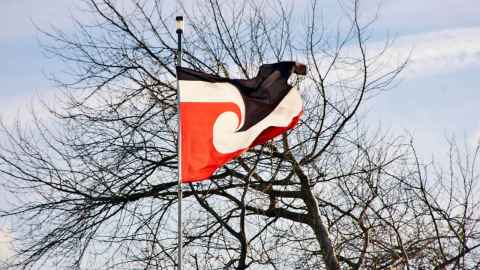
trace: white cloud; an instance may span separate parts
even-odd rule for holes
[[[407,35],[400,36],[394,39],[392,44],[380,59],[376,59],[369,62],[371,70],[375,70],[381,73],[393,69],[406,60],[409,59],[406,67],[401,74],[401,78],[409,79],[427,76],[449,74],[475,67],[480,67],[480,27],[471,27],[469,28],[455,28],[438,31]],[[371,57],[377,54],[383,50],[385,45],[385,41],[366,42],[367,56]],[[339,65],[340,71],[336,73],[336,77],[330,79],[335,80],[339,78],[348,78],[358,74],[348,65]],[[353,46],[345,48],[343,54],[345,55],[358,57],[360,52],[357,47]]]
[[[393,57],[397,55],[406,57],[411,51],[410,61],[405,72],[407,77],[415,77],[425,75],[433,75],[451,73],[470,67],[480,65],[480,27],[473,27],[469,28],[459,28],[413,35],[401,36],[394,45],[391,52]]]

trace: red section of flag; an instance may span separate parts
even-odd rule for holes
[[[182,182],[185,183],[198,181],[208,179],[215,171],[226,163],[237,157],[249,148],[240,149],[234,152],[226,154],[217,152],[213,144],[213,127],[220,114],[229,111],[234,112],[240,118],[240,110],[234,103],[212,102],[180,102],[181,116],[181,139],[182,149],[181,153],[182,173]],[[292,128],[296,125],[301,115],[297,115],[287,127],[271,127],[263,131],[250,146],[262,144]]]
[[[227,162],[238,156],[244,149],[241,149],[235,152],[226,154],[219,153],[215,148],[213,144],[213,127],[215,122],[219,115],[227,111],[235,112],[240,120],[240,110],[234,103],[212,102],[180,102],[181,118],[181,145],[182,182],[187,183],[207,179],[213,174],[215,170]]]

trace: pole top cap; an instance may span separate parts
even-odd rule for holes
[[[178,33],[182,33],[183,31],[184,25],[183,20],[183,16],[176,16],[176,32]]]

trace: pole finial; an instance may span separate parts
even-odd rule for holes
[[[183,16],[176,16],[176,32],[178,33],[182,33],[184,28]]]

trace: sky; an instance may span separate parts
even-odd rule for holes
[[[393,128],[407,130],[411,132],[424,155],[446,153],[445,137],[454,135],[460,140],[466,140],[473,146],[477,143],[480,135],[480,2],[473,0],[453,0],[437,1],[433,0],[411,1],[387,1],[383,2],[377,25],[398,37],[398,44],[394,45],[395,49],[402,50],[411,45],[413,49],[410,63],[399,85],[374,101],[371,110],[384,125],[390,124]]]
[[[396,87],[380,95],[367,104],[367,121],[373,126],[378,125],[395,133],[411,134],[421,156],[425,158],[447,154],[446,137],[455,136],[460,140],[466,140],[473,148],[480,140],[480,3],[476,0],[401,0],[383,0],[369,47],[375,48],[387,34],[396,40],[392,49],[396,55],[407,55],[411,52],[410,62]],[[44,28],[54,26],[68,32],[73,30],[72,15],[83,16],[79,11],[78,0],[0,0],[0,82],[0,118],[8,121],[24,112],[35,98],[51,95],[55,88],[53,83],[46,79],[45,74],[55,73],[62,69],[62,64],[57,60],[46,57],[40,45],[41,37],[35,25]],[[9,229],[0,223],[0,259],[6,256],[10,239]],[[366,0],[361,8],[374,11],[378,1]],[[330,13],[325,9],[326,19],[334,20],[335,12]],[[332,0],[318,2],[327,10]],[[295,5],[302,5],[303,1],[297,0]]]

